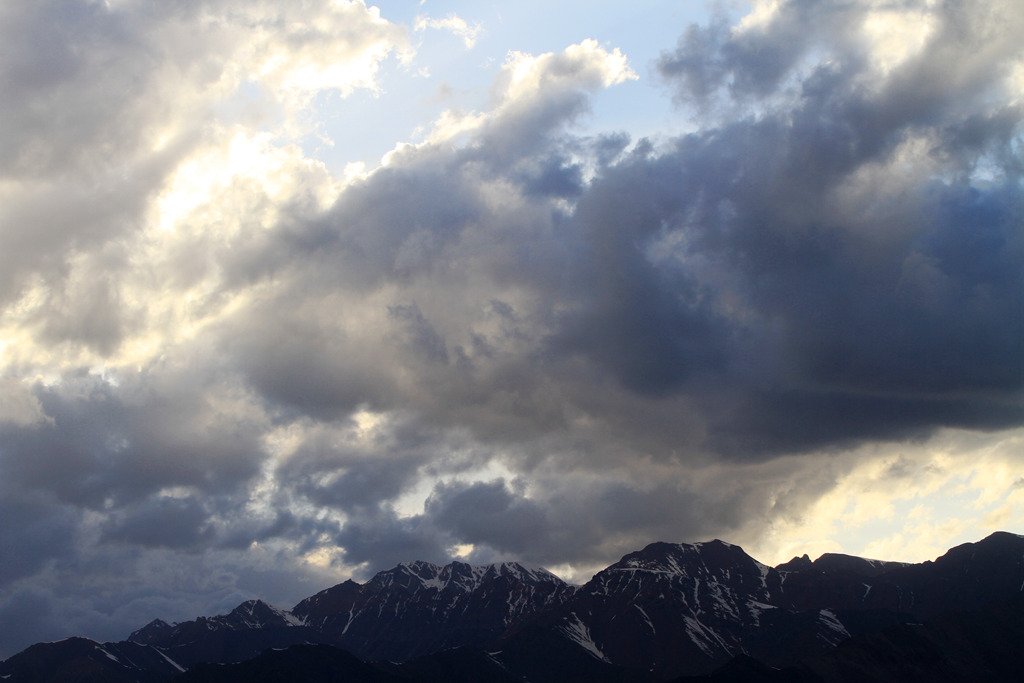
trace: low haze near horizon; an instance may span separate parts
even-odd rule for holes
[[[698,3],[502,3],[201,0],[182,3],[0,0],[0,589],[0,658],[38,641],[76,635],[116,641],[156,617],[171,621],[223,612],[254,596],[285,607],[332,584],[411,560],[525,561],[576,581],[653,541],[727,540],[768,565],[823,551],[919,562],[998,530],[1024,532],[1024,14],[1015,0]]]

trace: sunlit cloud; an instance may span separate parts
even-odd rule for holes
[[[452,13],[443,18],[426,17],[426,16],[417,17],[414,27],[416,31],[423,31],[429,28],[447,30],[462,39],[466,49],[472,49],[482,28],[479,23],[471,25],[455,14]]]

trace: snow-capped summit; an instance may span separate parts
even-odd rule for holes
[[[710,590],[716,594],[731,591],[766,603],[771,602],[771,595],[780,585],[778,572],[748,556],[740,546],[715,540],[702,543],[653,543],[639,551],[629,554],[596,575],[591,583],[598,592],[620,592],[631,586],[658,585],[672,586],[686,604],[700,602],[700,596]],[[719,601],[725,598],[715,597]]]
[[[423,561],[415,561],[401,564],[390,570],[379,572],[366,585],[367,590],[383,590],[398,589],[414,592],[420,590],[430,590],[464,592],[476,591],[489,582],[501,579],[529,584],[550,583],[563,584],[558,577],[542,568],[529,568],[517,562],[506,562],[482,565],[476,565],[455,561],[443,566]]]

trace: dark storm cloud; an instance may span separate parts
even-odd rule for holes
[[[52,596],[40,591],[25,591],[0,604],[0,623],[9,624],[18,624],[18,629],[5,628],[0,633],[0,652],[12,654],[29,645],[42,640],[52,635],[59,617],[55,618]]]
[[[386,378],[374,370],[381,359],[375,350],[357,346],[342,330],[286,300],[274,302],[270,305],[254,305],[250,311],[232,321],[232,325],[223,331],[222,347],[225,355],[269,403],[284,412],[285,416],[307,415],[328,421],[346,416],[361,404],[379,405],[392,390]],[[345,315],[342,310],[330,312],[331,318]]]
[[[642,142],[623,154],[621,140],[574,140],[563,128],[587,108],[566,56],[551,60],[537,80],[550,86],[499,104],[467,146],[428,145],[395,153],[388,167],[347,189],[323,216],[284,225],[255,262],[302,256],[301,269],[285,266],[283,283],[294,291],[260,313],[275,321],[298,294],[335,308],[340,319],[387,328],[389,342],[371,349],[329,319],[306,315],[288,344],[257,345],[245,367],[256,387],[317,417],[366,405],[410,411],[435,424],[467,427],[483,438],[519,442],[566,433],[589,463],[602,462],[603,444],[665,458],[680,448],[756,460],[787,452],[928,434],[941,426],[994,429],[1020,424],[1023,327],[1019,109],[1002,96],[1008,60],[1020,52],[998,13],[974,15],[961,7],[929,14],[934,24],[919,52],[880,72],[859,27],[873,10],[853,4],[787,3],[766,23],[740,31],[693,28],[659,66],[684,105],[714,90],[737,104],[703,129],[657,146]],[[395,293],[358,307],[342,291]],[[572,153],[589,159],[596,173],[584,186]],[[509,322],[494,328],[495,301],[501,301]],[[586,417],[587,432],[569,429],[573,417]],[[557,201],[574,196],[571,210]]]
[[[58,387],[37,386],[35,393],[44,419],[36,424],[0,426],[0,468],[7,484],[47,492],[63,502],[99,510],[109,504],[137,500],[167,487],[186,486],[211,494],[237,489],[256,474],[265,454],[245,419],[218,415],[201,392],[178,377],[168,382],[154,376],[135,377],[130,384],[117,386],[85,373],[77,377],[66,377]]]
[[[480,208],[473,181],[466,177],[472,171],[460,165],[450,155],[409,151],[402,158],[402,163],[378,169],[371,182],[358,182],[346,187],[329,211],[320,216],[302,206],[268,234],[239,234],[216,259],[226,271],[225,285],[235,287],[266,277],[286,275],[289,282],[297,278],[310,294],[341,291],[366,292],[392,281],[407,283],[429,272],[466,227],[475,221]],[[295,300],[283,304],[296,305]]]
[[[307,499],[315,505],[354,513],[377,510],[380,505],[396,498],[421,476],[419,469],[432,460],[440,460],[449,445],[413,426],[389,426],[364,439],[351,430],[338,434],[330,434],[308,439],[300,450],[277,468],[276,475],[281,487]]]
[[[206,524],[209,513],[196,499],[184,499],[164,498],[145,502],[136,510],[132,510],[125,518],[111,523],[103,534],[103,541],[119,541],[146,547],[159,547],[185,549],[199,549],[211,535],[212,530]]]
[[[557,322],[559,328],[550,345],[556,353],[580,353],[611,372],[626,388],[641,394],[670,394],[695,375],[721,373],[728,351],[730,331],[726,322],[711,307],[699,279],[682,268],[653,259],[646,249],[678,214],[687,200],[685,179],[677,166],[640,159],[606,171],[580,199],[574,219],[583,235],[586,253],[561,296],[570,309]]]
[[[363,516],[349,520],[333,539],[344,551],[344,562],[354,566],[362,565],[361,574],[369,576],[382,568],[389,568],[413,558],[435,563],[444,564],[450,561],[446,538],[424,522],[421,516],[400,518],[391,511],[383,511],[373,515]]]
[[[465,543],[485,545],[505,554],[523,556],[544,545],[550,534],[550,524],[541,506],[508,488],[503,480],[480,482],[467,485],[439,485],[426,502],[425,516],[456,538]]]
[[[472,562],[487,562],[513,557],[548,566],[562,563],[595,564],[636,549],[638,530],[642,529],[645,538],[704,538],[738,526],[753,509],[736,502],[746,497],[755,502],[757,495],[736,488],[756,489],[760,485],[752,480],[740,487],[718,480],[713,492],[692,490],[675,482],[638,485],[609,478],[577,481],[570,486],[558,478],[536,478],[528,493],[523,481],[453,482],[438,484],[426,501],[423,515],[417,519],[418,528],[431,529],[437,538],[447,539],[448,545],[468,543],[475,545],[468,559]]]
[[[390,305],[388,311],[389,317],[401,324],[405,344],[410,354],[417,356],[425,361],[434,363],[447,364],[449,359],[444,340],[426,318],[416,304]]]
[[[665,53],[656,65],[662,76],[680,87],[676,98],[682,103],[703,102],[721,90],[729,97],[739,100],[753,100],[774,95],[798,60],[811,48],[829,41],[842,42],[846,40],[845,34],[870,11],[866,3],[828,3],[815,0],[797,0],[783,4],[770,20],[766,27],[736,34],[728,17],[719,16],[705,26],[691,25],[684,32],[675,51]]]
[[[0,571],[0,588],[20,578],[33,575],[43,568],[49,561],[70,556],[77,523],[74,509],[55,505],[44,497],[13,490],[4,485],[0,490],[0,519],[6,520],[0,527],[0,552],[4,559]]]
[[[999,60],[1020,51],[1006,33],[959,5],[935,17],[938,25],[922,52],[865,88],[866,63],[841,34],[844,23],[825,16],[824,29],[803,32],[811,42],[832,36],[836,65],[817,66],[803,77],[800,98],[782,114],[766,114],[681,140],[673,156],[702,177],[690,209],[703,220],[693,226],[701,255],[716,259],[765,326],[758,336],[786,360],[786,376],[767,376],[776,388],[766,393],[756,386],[736,387],[742,408],[714,428],[721,438],[738,440],[737,449],[796,449],[860,438],[895,438],[941,425],[996,428],[1019,424],[1024,335],[1019,144],[1008,144],[1009,130],[1020,131],[1020,112],[988,97],[1007,72]],[[754,59],[744,43],[750,38],[717,32],[696,55],[688,41],[660,64],[664,75],[679,81],[682,97],[702,94],[685,67],[691,60],[721,54],[719,84],[744,84]],[[843,193],[863,175],[879,171],[871,165],[892,163],[899,146],[915,136],[928,146],[932,170],[909,178],[881,178],[871,194],[844,201]],[[778,38],[793,35],[786,26],[831,13],[824,3],[790,3],[764,31]],[[995,178],[974,185],[964,181],[979,163],[989,164]],[[976,155],[948,154],[946,150],[969,150]]]
[[[538,164],[532,168],[520,170],[517,179],[521,183],[526,194],[544,197],[553,197],[572,198],[578,196],[582,192],[583,186],[582,170],[579,164],[570,163],[564,156],[554,155],[546,159],[539,160]]]
[[[578,181],[579,172],[559,154],[535,160],[536,146],[556,137],[562,126],[586,108],[580,86],[562,73],[551,92],[540,91],[499,111],[478,134],[484,142],[459,149],[444,145],[398,151],[389,165],[345,189],[328,212],[282,223],[273,233],[246,246],[243,261],[228,257],[229,284],[252,278],[276,278],[279,291],[223,327],[225,350],[240,361],[249,381],[270,400],[319,418],[338,417],[364,404],[379,410],[410,409],[451,426],[466,418],[458,413],[474,412],[477,423],[506,421],[500,412],[481,409],[481,403],[518,392],[518,384],[532,391],[541,380],[532,359],[517,357],[538,330],[535,319],[511,322],[517,307],[502,300],[502,288],[534,290],[552,294],[566,276],[564,259],[572,247],[558,244],[574,235],[556,232],[565,215],[553,209],[552,198],[572,191],[565,183]],[[478,332],[495,313],[494,300],[507,311],[499,334]],[[532,396],[517,402],[534,417],[518,422],[522,426],[551,408],[538,405]],[[492,149],[507,127],[520,141]],[[513,204],[493,201],[508,187]],[[580,70],[585,76],[592,67],[581,59]],[[449,395],[450,401],[436,401],[430,397]],[[546,113],[536,116],[531,103]],[[554,70],[567,68],[556,60]]]

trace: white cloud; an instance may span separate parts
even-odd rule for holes
[[[247,37],[238,53],[239,68],[246,69],[246,75],[285,99],[293,99],[297,105],[304,105],[316,94],[325,90],[336,90],[344,97],[359,88],[377,89],[376,77],[381,61],[394,51],[407,60],[412,53],[403,29],[381,18],[378,8],[368,8],[362,0],[322,2],[312,13],[307,6],[275,3],[241,5],[237,26]]]
[[[906,60],[919,54],[936,28],[937,21],[931,12],[923,11],[918,12],[880,9],[868,14],[864,19],[862,32],[868,42],[873,64],[883,78]]]
[[[608,51],[595,40],[589,39],[567,47],[562,53],[550,53],[534,56],[515,51],[510,52],[503,66],[498,98],[501,102],[508,103],[560,91],[569,88],[583,88],[591,91],[638,78],[635,72],[629,67],[627,58],[618,48]]]
[[[462,39],[466,49],[472,49],[483,27],[478,23],[470,24],[454,13],[451,13],[444,18],[436,18],[423,16],[417,17],[414,27],[416,31],[423,31],[429,28],[447,30]]]

